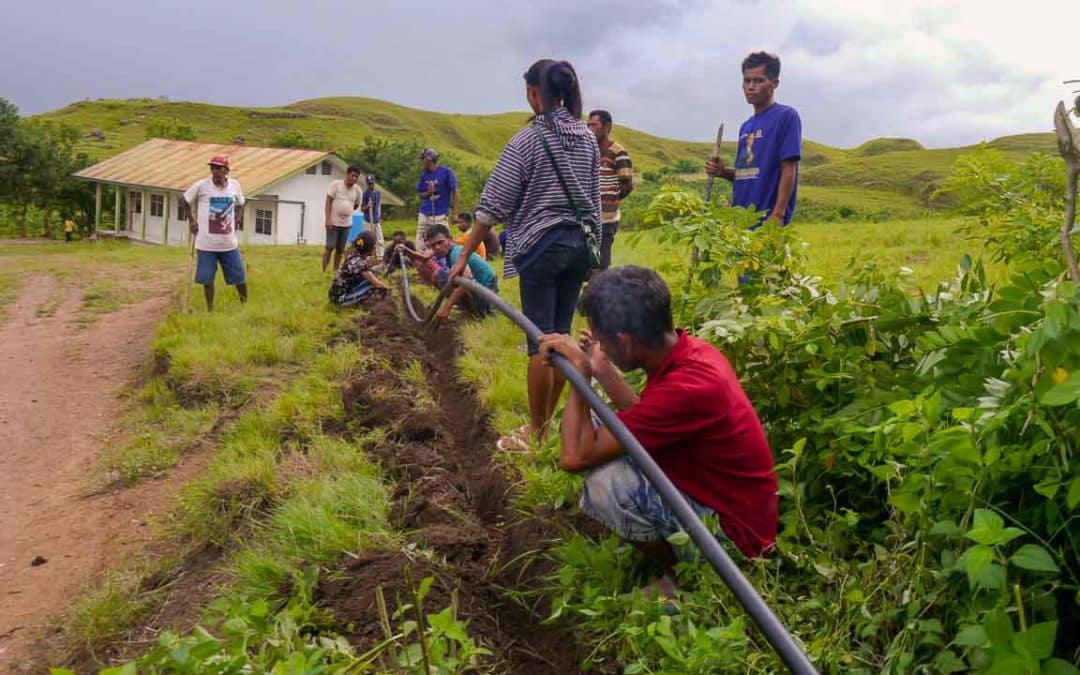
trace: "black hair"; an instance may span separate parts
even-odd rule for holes
[[[577,74],[570,62],[550,59],[542,59],[535,62],[524,74],[526,85],[539,87],[544,114],[549,114],[560,105],[564,107],[576,118],[580,118],[582,113],[582,99]]]
[[[402,230],[398,230],[393,232],[391,236],[392,238],[397,236],[400,235],[403,237],[407,237],[406,233]]]
[[[458,214],[457,218],[462,220],[467,223],[471,224],[473,222],[474,218],[472,213],[465,211]]]
[[[371,230],[366,230],[361,232],[354,242],[354,246],[360,254],[369,254],[374,250],[376,243],[376,236]]]
[[[590,111],[589,116],[590,118],[594,117],[598,117],[603,125],[611,125],[613,121],[612,117],[609,111],[601,109]]]
[[[588,318],[596,332],[612,339],[620,333],[627,333],[646,345],[653,346],[661,344],[666,333],[673,331],[673,321],[670,292],[666,284],[652,269],[630,265],[607,269],[593,276],[581,297],[578,308],[580,313]]]
[[[428,227],[427,230],[427,239],[429,240],[437,235],[443,235],[448,239],[452,239],[451,234],[447,226],[440,224],[436,224]]]
[[[750,53],[742,62],[742,72],[764,65],[766,74],[769,79],[774,80],[779,79],[781,67],[781,63],[778,56],[762,51]]]
[[[348,165],[346,173],[354,173],[358,175],[362,173],[360,169],[357,166],[353,165]]]

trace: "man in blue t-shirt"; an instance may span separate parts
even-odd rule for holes
[[[439,153],[433,148],[425,148],[421,155],[422,174],[417,185],[417,194],[420,201],[418,215],[416,241],[422,252],[427,246],[426,237],[427,229],[435,225],[442,225],[448,228],[451,222],[456,219],[458,212],[458,186],[456,176],[451,168],[438,165]]]
[[[735,168],[726,167],[722,159],[708,159],[705,171],[710,175],[723,177],[733,183],[732,206],[753,207],[763,213],[758,225],[767,220],[774,220],[785,226],[790,222],[795,208],[798,178],[798,165],[801,155],[801,121],[795,108],[775,103],[774,92],[779,85],[780,63],[779,57],[763,52],[755,52],[746,57],[742,63],[743,91],[747,102],[754,107],[754,114],[740,126]]]
[[[362,193],[361,210],[364,214],[366,227],[376,236],[376,255],[381,258],[384,256],[384,238],[381,223],[381,193],[378,188],[374,174],[367,174],[366,179],[367,189]]]

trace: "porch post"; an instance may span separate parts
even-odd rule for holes
[[[148,207],[147,191],[144,189],[140,191],[141,213],[141,238],[145,243],[146,239],[146,223]]]
[[[167,246],[169,243],[169,224],[171,200],[171,194],[168,192],[164,192],[164,231],[163,244]]]
[[[100,226],[102,191],[102,184],[99,182],[95,184],[95,204],[94,227],[94,232],[96,233]]]
[[[119,236],[121,213],[121,186],[117,185],[114,188],[114,231],[116,236]]]

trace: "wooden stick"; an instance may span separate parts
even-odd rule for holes
[[[692,284],[692,277],[699,260],[700,252],[696,246],[692,247],[691,262],[691,266],[688,272],[684,288],[682,305],[680,313],[684,312],[688,301],[688,297]],[[724,129],[724,124],[722,121],[719,126],[715,143],[712,155],[712,159],[719,159]],[[715,176],[709,175],[707,178],[704,193],[704,200],[707,207],[710,202]]]
[[[1054,119],[1058,150],[1066,165],[1066,209],[1060,236],[1070,278],[1073,283],[1080,284],[1080,268],[1072,244],[1072,235],[1075,224],[1077,188],[1077,181],[1080,174],[1080,140],[1063,102],[1059,102],[1055,110]]]
[[[185,288],[185,292],[182,307],[182,313],[185,314],[188,312],[190,302],[191,288],[193,284],[193,275],[195,256],[195,235],[190,235],[191,240],[189,254],[189,263],[187,269]]]
[[[720,159],[721,146],[724,130],[724,124],[722,121],[719,126],[719,127],[713,152],[711,158],[715,160]],[[706,204],[710,202],[713,185],[715,178],[716,177],[711,175],[707,177],[704,196]]]

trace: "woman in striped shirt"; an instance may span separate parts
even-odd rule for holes
[[[507,241],[504,255],[506,276],[520,275],[521,311],[545,333],[569,333],[580,290],[590,271],[589,251],[577,212],[590,213],[596,223],[600,223],[599,152],[596,139],[581,119],[582,103],[578,78],[570,62],[544,59],[533,64],[525,74],[526,97],[535,115],[530,126],[518,132],[506,145],[485,186],[475,213],[477,227],[472,228],[464,253],[451,271],[451,278],[461,273],[464,263],[495,223],[506,223]],[[529,436],[543,437],[566,382],[556,369],[544,366],[536,343],[529,342],[528,390],[530,423],[511,436],[500,440],[500,448],[527,449]],[[544,145],[545,140],[570,193],[568,199]]]

